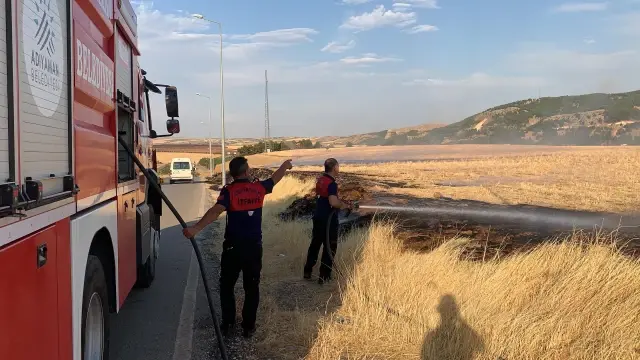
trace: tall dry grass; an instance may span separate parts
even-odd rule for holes
[[[309,353],[307,359],[436,359],[445,360],[488,359],[586,359],[640,359],[640,292],[640,263],[624,257],[608,246],[594,243],[585,247],[575,242],[543,245],[530,252],[498,261],[472,262],[460,259],[461,246],[465,239],[453,239],[429,254],[403,252],[390,227],[378,224],[371,227],[364,239],[365,243],[360,261],[353,265],[353,271],[342,294],[342,305],[335,316],[323,318],[320,332]]]
[[[499,260],[472,262],[459,258],[464,239],[453,239],[429,253],[403,252],[390,224],[376,223],[369,228],[351,233],[339,246],[337,258],[339,278],[327,287],[302,280],[302,269],[310,236],[311,225],[308,221],[282,222],[276,217],[292,200],[309,190],[313,184],[286,177],[267,198],[263,219],[264,249],[261,308],[259,313],[257,343],[263,358],[324,360],[345,359],[428,359],[451,360],[484,359],[587,359],[640,359],[640,263],[624,257],[605,244],[586,244],[571,243],[542,245],[530,252]]]

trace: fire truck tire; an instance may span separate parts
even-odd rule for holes
[[[143,266],[142,270],[140,273],[140,278],[138,281],[140,287],[145,288],[150,287],[153,282],[155,278],[156,270],[156,263],[158,256],[159,243],[160,239],[159,238],[160,234],[159,230],[155,230],[152,224],[151,229],[152,233],[152,243],[150,247],[150,252],[149,257]],[[149,215],[151,219],[155,219],[155,214],[153,208],[149,206]]]
[[[90,254],[88,257],[85,275],[82,308],[82,326],[81,330],[82,360],[108,360],[109,356],[109,341],[110,337],[109,310],[107,285],[102,263],[98,257]]]

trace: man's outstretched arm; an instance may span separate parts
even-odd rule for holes
[[[289,170],[292,168],[291,159],[288,159],[275,171],[271,177],[275,186],[284,176],[287,170]]]
[[[217,220],[219,217],[226,209],[224,206],[219,203],[217,203],[205,213],[203,217],[194,225],[190,227],[183,229],[183,235],[188,238],[190,238],[194,236],[211,223]]]
[[[339,209],[351,209],[352,207],[351,205],[344,202],[340,200],[337,196],[333,195],[330,195],[328,199],[330,204],[332,208]]]
[[[218,218],[230,205],[230,201],[228,188],[224,187],[221,191],[218,197],[216,204],[205,213],[204,215],[194,226],[183,229],[183,233],[185,237],[190,238],[194,236],[198,233],[208,225],[218,219]]]
[[[342,201],[338,198],[338,193],[337,184],[334,182],[328,186],[328,195],[329,193],[328,199],[331,206],[332,207],[336,209],[343,209],[352,208],[352,206]]]

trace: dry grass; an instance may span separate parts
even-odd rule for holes
[[[404,186],[380,187],[373,189],[395,195],[401,194],[419,198],[431,198],[438,194],[457,199],[467,199],[502,204],[526,204],[580,210],[624,212],[635,211],[640,203],[640,179],[637,175],[640,164],[640,147],[611,147],[607,148],[575,148],[570,151],[528,156],[508,156],[440,161],[383,163],[385,164],[342,165],[341,171],[367,176],[376,181],[396,183],[404,183]],[[311,170],[318,171],[318,167],[297,167],[296,170]],[[442,186],[448,184],[456,186]]]
[[[445,360],[490,359],[579,359],[594,360],[640,359],[640,293],[640,263],[624,257],[605,244],[566,243],[561,245],[543,245],[530,252],[503,259],[490,259],[484,262],[472,262],[459,258],[460,248],[466,239],[453,239],[432,252],[424,254],[403,251],[389,224],[377,223],[367,229],[351,233],[339,246],[337,263],[340,276],[336,283],[324,287],[300,279],[311,227],[310,222],[280,222],[276,214],[313,185],[286,177],[268,197],[264,214],[264,251],[261,308],[259,314],[258,347],[264,359],[434,359]]]
[[[307,359],[436,359],[441,360],[494,359],[604,360],[640,358],[640,315],[637,310],[640,306],[640,294],[636,291],[640,284],[640,264],[623,257],[604,245],[592,245],[585,248],[577,244],[543,245],[530,252],[500,261],[472,262],[459,259],[460,246],[464,239],[453,239],[429,254],[402,252],[389,227],[378,225],[370,229],[360,261],[355,265],[342,295],[342,306],[332,318],[327,317],[322,320],[320,333],[309,353]],[[334,318],[346,319],[337,323]]]

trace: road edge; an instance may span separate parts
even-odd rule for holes
[[[197,291],[199,284],[199,268],[195,254],[192,249],[189,264],[189,269],[181,307],[180,318],[176,334],[176,338],[174,348],[172,360],[190,360],[192,356],[193,344],[193,331],[197,297]],[[207,201],[207,192],[205,184],[201,185],[201,200],[198,220],[202,217],[206,211]]]

